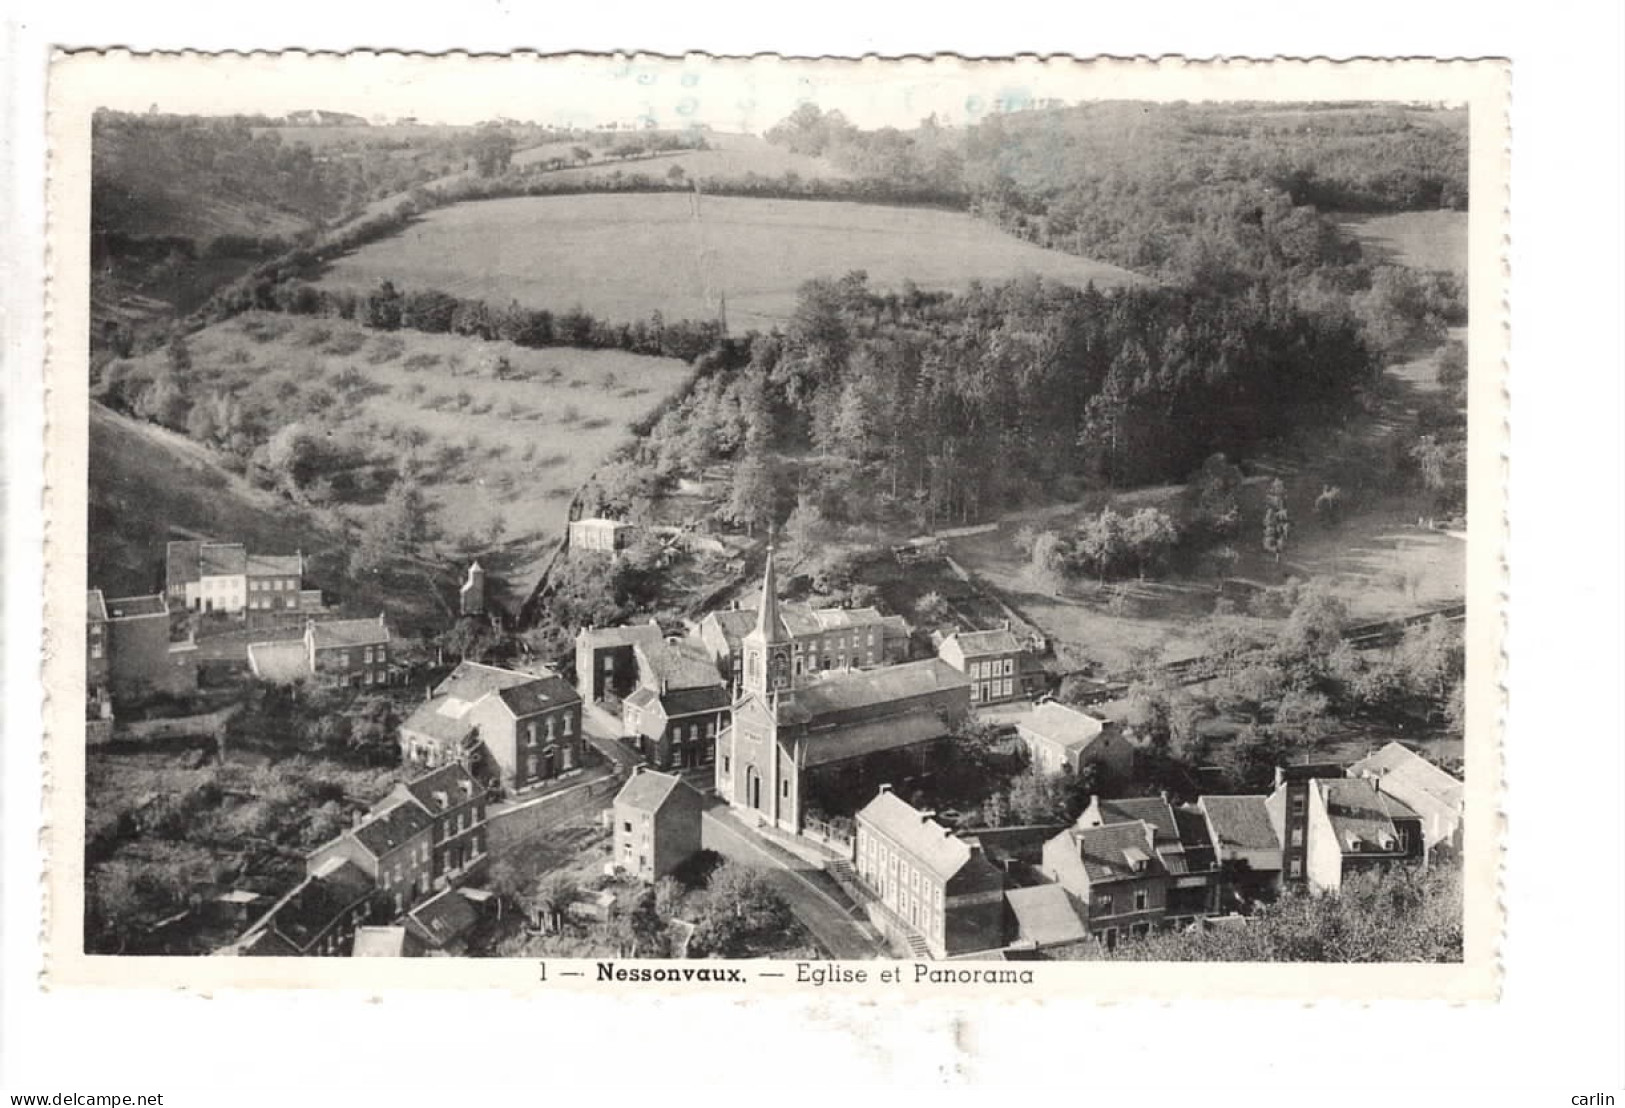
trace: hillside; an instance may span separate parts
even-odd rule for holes
[[[561,310],[577,305],[603,318],[629,321],[660,310],[667,318],[711,319],[725,307],[729,330],[766,329],[789,320],[802,282],[863,270],[874,287],[898,292],[910,280],[921,289],[959,291],[973,282],[1034,275],[1074,285],[1112,287],[1142,282],[1127,270],[1023,243],[961,213],[843,202],[705,197],[698,208],[688,193],[523,197],[461,204],[433,212],[399,234],[364,247],[333,265],[320,284],[366,292],[386,279],[405,289],[437,288],[455,295]],[[708,151],[680,157],[702,158],[721,153]]]

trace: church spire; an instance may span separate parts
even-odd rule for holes
[[[773,543],[770,539],[767,549],[764,576],[756,632],[768,643],[782,641],[788,637],[788,631],[779,614]]]

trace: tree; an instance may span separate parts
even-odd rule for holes
[[[923,627],[941,626],[951,618],[951,610],[946,600],[937,592],[933,590],[921,595],[915,602],[913,611],[917,622]]]
[[[475,617],[463,617],[436,639],[436,644],[448,654],[461,659],[477,663],[484,661],[501,640],[487,620]]]
[[[1224,454],[1218,453],[1208,457],[1193,480],[1196,497],[1193,521],[1216,538],[1235,534],[1240,518],[1239,492],[1243,479],[1240,469],[1229,462]]]
[[[1280,478],[1274,478],[1266,494],[1266,505],[1263,524],[1263,549],[1272,555],[1278,565],[1286,548],[1291,528],[1290,516],[1286,504],[1286,488]]]
[[[1160,509],[1148,507],[1140,509],[1126,519],[1123,525],[1123,541],[1135,558],[1140,579],[1144,579],[1147,566],[1159,564],[1178,539],[1177,529],[1172,519]]]
[[[760,948],[781,945],[785,933],[795,928],[795,921],[787,903],[760,871],[727,861],[711,874],[703,891],[697,895],[696,927],[690,946],[691,953],[710,957],[733,958],[750,956]]]
[[[1343,493],[1339,486],[1325,485],[1314,503],[1314,514],[1326,527],[1334,527],[1341,521],[1343,510]]]
[[[668,170],[666,176],[668,181],[676,185],[682,184],[686,178],[686,174],[683,168],[680,164],[673,164]]]
[[[483,127],[472,141],[470,151],[474,159],[476,170],[481,177],[492,177],[501,175],[509,169],[516,144],[512,135],[504,129],[493,127]]]
[[[533,896],[533,903],[538,914],[542,916],[547,927],[556,932],[561,930],[572,908],[584,895],[581,887],[574,877],[566,873],[556,872],[544,875],[537,884]]]
[[[1058,595],[1065,584],[1068,576],[1069,553],[1065,541],[1055,532],[1047,531],[1038,535],[1032,542],[1029,559],[1029,573],[1034,583],[1052,595]]]
[[[393,486],[384,502],[365,523],[351,556],[352,568],[358,571],[376,570],[396,560],[413,556],[431,535],[431,513],[429,504],[415,481],[403,478]]]
[[[1107,575],[1122,558],[1126,549],[1123,517],[1108,506],[1096,517],[1085,520],[1078,530],[1077,539],[1077,549],[1080,556],[1094,567],[1102,587]]]
[[[745,526],[747,533],[753,537],[757,526],[772,522],[776,490],[772,468],[759,455],[749,454],[735,465],[729,499],[725,509],[727,516],[737,524]]]

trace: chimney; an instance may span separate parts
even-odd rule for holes
[[[365,820],[365,813],[359,810],[352,813],[352,828],[359,827]]]
[[[882,783],[879,787],[879,792],[883,794],[890,793],[892,792],[892,785],[889,783]]]
[[[934,819],[937,813],[933,810],[925,810],[920,812],[920,819],[922,823],[927,823]]]
[[[385,613],[381,611],[378,617],[378,622],[381,628],[382,627],[386,626],[386,618]]]

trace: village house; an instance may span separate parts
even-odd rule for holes
[[[465,661],[436,687],[428,699],[401,725],[400,742],[403,761],[431,768],[460,763],[484,781],[495,781],[510,793],[518,793],[551,780],[580,766],[586,756],[581,724],[582,702],[577,692],[553,672],[526,673]]]
[[[583,628],[577,635],[575,648],[576,684],[583,698],[594,704],[611,697],[622,700],[638,687],[639,673],[635,649],[639,644],[652,649],[663,643],[666,637],[658,624],[652,620],[645,624],[605,628]]]
[[[1074,909],[1066,890],[1058,884],[1043,884],[1028,887],[1007,889],[1004,894],[1009,913],[1010,949],[1034,955],[1049,955],[1090,942],[1092,936]]]
[[[915,955],[941,959],[1001,948],[1005,945],[1004,874],[986,858],[975,838],[964,838],[935,820],[933,812],[916,810],[885,786],[856,816],[855,862],[858,876],[875,897],[866,906],[875,925],[904,942]]]
[[[289,556],[250,554],[246,556],[246,578],[247,608],[251,611],[274,612],[296,612],[302,609],[302,588],[304,568],[302,552]]]
[[[895,664],[908,659],[909,628],[900,616],[882,616],[875,607],[815,609],[805,605],[781,604],[778,610],[791,655],[792,688],[804,685],[827,673]],[[700,641],[730,689],[736,687],[742,677],[741,662],[744,639],[756,625],[756,612],[745,607],[708,613],[700,623]]]
[[[1277,768],[1276,789],[1266,800],[1272,824],[1282,827],[1283,882],[1287,885],[1305,885],[1318,892],[1337,891],[1348,874],[1424,857],[1422,818],[1401,800],[1385,792],[1374,779],[1344,778],[1342,767],[1332,764],[1310,764]]]
[[[397,917],[426,896],[464,880],[484,862],[488,851],[485,835],[486,793],[460,765],[448,765],[397,786],[350,827],[310,854],[306,871],[314,873],[337,857],[351,863],[374,883],[384,902]]]
[[[197,691],[197,646],[191,638],[172,642],[169,609],[162,595],[106,599],[100,589],[88,590],[86,624],[87,690],[104,690],[116,699],[159,693],[182,695]]]
[[[465,888],[447,887],[410,909],[403,918],[402,926],[412,944],[427,953],[456,956],[465,952],[468,934],[479,920],[479,913],[469,899]]]
[[[1280,887],[1283,860],[1282,849],[1282,827],[1272,820],[1266,795],[1203,795],[1195,805],[1206,821],[1222,876],[1223,908],[1240,909],[1258,900],[1272,898]]]
[[[968,684],[960,673],[938,659],[837,675],[798,686],[792,638],[778,610],[773,562],[769,552],[757,625],[742,641],[741,694],[734,704],[731,723],[719,739],[714,781],[717,793],[736,810],[790,832],[801,834],[810,815],[843,816],[853,813],[881,783],[929,773],[931,753],[969,711]]]
[[[351,687],[388,684],[391,674],[389,653],[391,637],[384,615],[380,614],[376,619],[308,621],[304,638],[309,673],[325,684]]]
[[[1115,784],[1127,783],[1133,774],[1135,749],[1118,726],[1056,701],[1045,699],[1015,721],[1016,732],[1026,748],[1034,765],[1049,773],[1062,772],[1078,773],[1086,766],[1096,767],[1097,788],[1104,790]]]
[[[258,919],[236,941],[218,952],[223,955],[287,957],[312,956],[350,956],[356,931],[375,916],[375,884],[359,867],[342,857],[333,856],[312,867],[307,875]]]
[[[638,767],[616,796],[612,805],[614,864],[650,884],[671,873],[701,850],[701,819],[705,801],[699,792],[679,777]]]
[[[592,518],[572,521],[568,525],[568,544],[571,549],[586,550],[613,554],[629,545],[635,533],[635,528],[630,523],[604,518]]]
[[[688,643],[662,641],[659,645],[637,644],[634,648],[640,686],[622,702],[623,733],[634,741],[643,757],[659,769],[693,768],[712,764],[717,737],[727,722],[732,700],[705,653]]]
[[[465,580],[459,589],[459,612],[463,617],[484,615],[486,609],[486,581],[484,569],[477,560],[470,564]]]
[[[422,942],[403,925],[366,925],[357,928],[354,935],[351,952],[351,957],[417,957],[424,953]]]
[[[1386,795],[1404,804],[1421,818],[1423,845],[1429,857],[1439,847],[1459,851],[1462,845],[1461,830],[1464,811],[1464,785],[1460,780],[1400,743],[1392,741],[1379,750],[1353,763],[1347,770],[1349,777],[1369,779]]]

